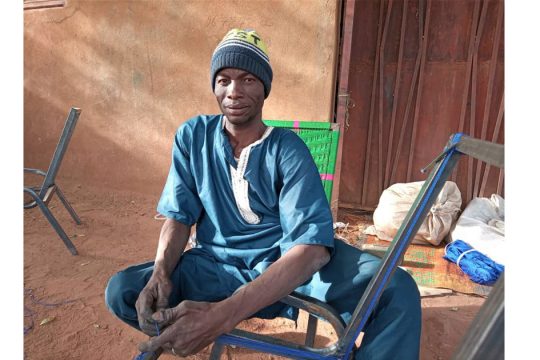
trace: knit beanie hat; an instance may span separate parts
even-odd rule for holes
[[[260,37],[254,30],[246,29],[231,29],[225,36],[214,51],[211,62],[211,84],[213,91],[215,86],[215,79],[218,72],[224,68],[237,68],[248,72],[254,75],[261,80],[264,86],[265,98],[269,96],[273,74],[269,59],[267,52],[266,46]]]

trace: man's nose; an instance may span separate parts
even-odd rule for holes
[[[242,96],[242,92],[240,82],[235,80],[232,80],[227,88],[227,96],[230,98],[237,98]]]

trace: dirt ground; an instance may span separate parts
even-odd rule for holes
[[[62,189],[83,221],[82,225],[76,226],[57,198],[52,200],[51,209],[79,250],[79,256],[72,256],[42,214],[37,208],[24,212],[24,282],[25,328],[24,345],[25,359],[131,359],[138,354],[137,344],[146,339],[145,335],[123,324],[109,313],[104,302],[104,289],[110,276],[129,265],[153,259],[162,221],[155,219],[155,209],[159,194],[143,194],[108,190],[91,187],[63,180]],[[455,294],[422,298],[423,318],[421,345],[421,360],[449,359],[484,300],[480,297]],[[270,333],[291,341],[303,341],[301,331],[306,329],[306,316],[302,313],[296,329],[294,322],[283,319],[268,321],[253,319],[242,323],[242,328],[263,333]],[[278,357],[236,348],[226,348],[226,359],[274,359]],[[335,340],[335,335],[328,324],[319,324],[316,345],[329,343]],[[207,359],[210,353],[208,349],[187,359]],[[160,359],[173,359],[173,355],[163,355]]]

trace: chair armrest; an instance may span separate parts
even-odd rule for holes
[[[29,172],[38,175],[45,176],[48,175],[44,172],[38,169],[28,168],[24,168],[24,172]]]
[[[233,329],[230,333],[221,335],[216,339],[216,343],[223,345],[229,344],[252,349],[263,352],[272,353],[296,359],[318,359],[323,358],[336,359],[332,356],[336,351],[336,344],[321,348],[314,348],[307,346],[298,344],[270,336],[246,331],[239,329]],[[313,353],[316,357],[304,357]]]
[[[342,335],[346,326],[343,320],[337,311],[329,305],[315,298],[311,297],[295,292],[294,292],[282,299],[280,301],[286,304],[303,310],[330,323],[335,330],[338,336]]]

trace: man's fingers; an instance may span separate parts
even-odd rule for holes
[[[190,307],[194,306],[193,305],[193,304],[197,304],[197,302],[187,300],[183,300],[185,301],[180,302],[180,304],[175,307],[175,314],[176,318],[179,318],[185,315],[190,311]]]
[[[154,301],[154,297],[149,293],[148,292],[143,290],[140,294],[137,300],[136,305],[136,309],[138,314],[144,318],[149,319],[150,319],[153,312],[152,310],[152,306]]]
[[[161,326],[165,326],[169,325],[173,323],[177,320],[178,316],[176,314],[175,308],[166,308],[168,309],[163,309],[156,312],[152,314],[152,319],[156,321]]]
[[[146,334],[152,336],[159,335],[156,329],[155,322],[152,318],[152,314],[153,312],[152,307],[154,300],[154,298],[150,292],[143,290],[140,294],[138,300],[137,298],[136,306],[138,321],[140,329]]]
[[[139,346],[139,351],[144,352],[148,352],[155,351],[165,344],[169,342],[168,336],[168,332],[165,332],[159,336],[154,337],[145,342],[140,343]]]
[[[143,319],[139,319],[139,326],[142,332],[150,336],[155,336],[160,335],[161,331],[166,325],[162,324],[161,324],[155,320],[151,319],[149,320]]]
[[[156,320],[161,324],[171,324],[189,312],[189,305],[195,302],[184,300],[177,306],[173,308],[168,308],[157,311],[152,314],[152,319]]]
[[[156,305],[156,310],[158,310],[165,309],[169,307],[169,298],[170,292],[168,287],[166,286],[160,285],[162,286],[158,286],[158,295]]]

